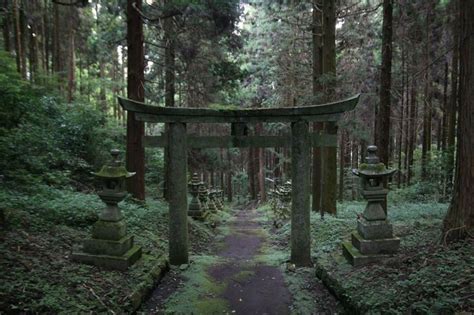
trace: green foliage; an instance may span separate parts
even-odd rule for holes
[[[350,267],[341,254],[340,243],[350,239],[350,234],[356,227],[357,214],[363,211],[366,202],[355,202],[338,204],[338,217],[326,216],[323,221],[316,212],[311,214],[313,257],[339,281],[340,286],[338,293],[343,294],[364,313],[404,314],[408,312],[424,314],[452,313],[459,310],[472,311],[474,304],[469,300],[470,284],[474,281],[471,270],[474,254],[471,241],[448,246],[438,245],[442,222],[448,204],[430,203],[410,203],[402,202],[394,204],[390,198],[388,208],[389,217],[394,227],[394,234],[401,238],[401,250],[394,257],[380,264],[374,264],[357,268]],[[276,243],[287,244],[290,236],[290,225],[288,224],[273,233]],[[272,211],[268,206],[260,210]]]
[[[89,105],[80,103],[66,104],[58,97],[44,88],[28,84],[20,79],[14,67],[12,58],[1,52],[0,57],[0,98],[3,102],[0,112],[0,168],[5,176],[7,184],[25,186],[42,182],[52,185],[63,185],[69,183],[70,179],[80,182],[91,182],[90,171],[96,168],[108,158],[108,150],[119,145],[123,138],[123,132],[113,125],[106,125],[104,118],[100,113]]]

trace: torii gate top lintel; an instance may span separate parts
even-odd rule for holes
[[[191,108],[159,107],[120,97],[118,97],[119,102],[124,109],[130,112],[134,112],[136,120],[147,122],[175,122],[192,123],[196,122],[203,123],[224,123],[253,122],[294,122],[300,120],[313,121],[337,121],[341,115],[345,112],[353,110],[358,103],[360,95],[359,94],[343,100],[325,104],[300,107],[264,108],[252,109],[225,109]]]

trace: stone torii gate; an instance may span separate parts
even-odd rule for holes
[[[273,147],[291,146],[292,166],[291,170],[292,180],[291,238],[291,261],[298,266],[307,266],[311,264],[310,245],[310,152],[311,146],[330,147],[337,147],[337,135],[309,133],[309,122],[336,122],[344,112],[353,110],[359,101],[359,94],[344,100],[327,104],[302,107],[228,110],[200,108],[178,108],[153,106],[119,97],[119,102],[124,109],[135,114],[135,119],[139,121],[169,124],[168,133],[163,136],[145,137],[144,144],[150,146],[167,147],[169,154],[169,167],[173,173],[168,182],[169,196],[169,259],[171,264],[176,265],[188,263],[187,168],[187,148]],[[257,123],[286,122],[291,123],[291,134],[280,136],[247,136],[244,131],[247,123]],[[231,136],[195,136],[186,134],[186,123],[231,123]]]

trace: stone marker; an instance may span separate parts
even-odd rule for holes
[[[376,154],[377,146],[369,146],[367,150],[366,164],[361,164],[359,170],[352,170],[353,174],[362,178],[362,195],[368,202],[364,211],[357,221],[357,230],[352,233],[352,242],[347,242],[343,243],[343,253],[352,265],[356,266],[380,260],[389,256],[397,252],[400,244],[400,239],[393,236],[393,228],[388,219],[386,213],[383,208],[382,203],[385,199],[388,192],[383,186],[384,181],[394,174],[396,170],[387,168],[379,159]]]
[[[198,193],[198,198],[201,211],[201,216],[199,217],[194,217],[197,219],[204,220],[208,213],[209,208],[208,207],[208,191],[206,187],[204,182],[201,181],[199,184]]]
[[[102,180],[102,187],[98,194],[101,199],[106,205],[99,216],[99,220],[93,225],[92,232],[92,238],[83,240],[83,252],[72,253],[72,259],[76,261],[97,266],[120,270],[125,270],[139,259],[142,253],[141,247],[134,245],[133,236],[126,234],[126,224],[119,208],[118,203],[124,199],[127,194],[125,187],[125,179],[136,174],[128,172],[119,160],[119,150],[111,150],[112,160],[110,164],[105,166],[97,173],[92,173]]]
[[[198,174],[194,173],[191,180],[189,184],[190,192],[192,196],[192,198],[188,208],[188,216],[190,216],[193,218],[197,219],[201,219],[203,216],[203,210],[201,206],[200,202],[198,198],[199,190],[200,185],[201,185]]]

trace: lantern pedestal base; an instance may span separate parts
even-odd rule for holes
[[[343,254],[350,264],[354,266],[361,266],[366,264],[375,262],[391,257],[391,255],[383,254],[378,254],[366,255],[362,254],[349,242],[343,242],[342,245]]]
[[[358,232],[352,232],[352,242],[344,242],[342,245],[343,254],[353,266],[360,266],[369,263],[375,262],[389,257],[397,252],[400,244],[400,239],[396,237],[380,239],[374,239],[370,240],[362,238]]]
[[[73,260],[78,262],[96,266],[103,267],[109,269],[119,270],[123,271],[128,269],[132,265],[141,257],[142,253],[142,248],[138,246],[134,246],[121,256],[100,255],[85,253],[73,253],[72,256]]]
[[[122,220],[112,222],[99,219],[94,225],[92,229],[92,237],[84,240],[82,252],[73,253],[72,258],[75,261],[107,268],[110,269],[125,270],[139,259],[142,253],[141,247],[134,245],[134,238],[130,235],[126,235],[126,223]]]
[[[207,211],[197,210],[188,210],[188,216],[192,217],[193,219],[203,221],[207,217],[208,213]]]

